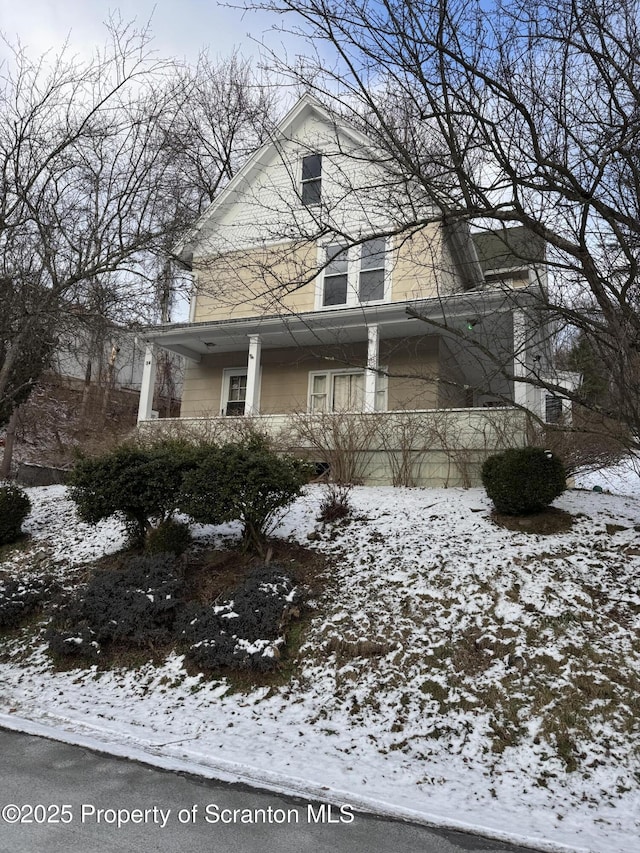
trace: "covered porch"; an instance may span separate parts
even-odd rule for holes
[[[165,325],[144,330],[145,358],[138,422],[154,419],[153,398],[157,352],[161,347],[186,359],[185,384],[181,416],[205,418],[313,413],[359,412],[363,413],[517,406],[541,415],[541,403],[534,390],[517,379],[540,367],[544,355],[529,313],[501,293],[473,292],[448,297],[443,301],[435,299],[296,314],[276,314],[249,319]]]

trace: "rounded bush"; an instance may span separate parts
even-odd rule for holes
[[[0,545],[13,543],[20,537],[22,523],[31,510],[31,503],[25,492],[15,484],[11,484],[0,487]]]
[[[513,448],[487,459],[482,468],[482,481],[488,496],[492,500],[497,511],[509,515],[525,515],[541,511],[566,489],[566,472],[560,459],[549,451],[533,447]]]
[[[261,438],[253,437],[248,441],[207,448],[201,452],[197,465],[185,473],[177,508],[198,523],[220,524],[239,519],[243,526],[243,539],[246,548],[262,555],[267,536],[276,518],[300,495],[302,487],[308,480],[308,465],[300,460],[291,456],[276,454]]]
[[[146,447],[126,443],[101,456],[93,458],[81,458],[76,464],[69,478],[69,496],[76,503],[78,514],[83,521],[94,524],[117,513],[124,516],[133,544],[143,544],[147,531],[167,518],[175,508],[184,472],[195,465],[197,449],[185,442],[168,440]]]

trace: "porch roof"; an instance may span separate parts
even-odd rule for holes
[[[426,299],[289,314],[284,313],[226,320],[178,323],[150,326],[141,329],[140,338],[198,363],[205,354],[248,350],[248,336],[259,335],[264,349],[340,344],[367,341],[368,327],[378,325],[381,338],[399,338],[429,334],[429,326],[409,312],[448,326],[453,329],[486,314],[497,315],[529,303],[533,295],[524,290],[507,293],[503,291],[475,291],[439,298]]]

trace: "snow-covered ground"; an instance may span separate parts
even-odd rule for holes
[[[295,680],[282,688],[236,692],[226,684],[188,675],[176,655],[160,666],[129,671],[54,671],[41,645],[0,664],[0,725],[52,734],[57,737],[218,778],[233,779],[439,825],[471,829],[549,850],[575,849],[615,853],[637,853],[640,834],[640,594],[640,504],[630,475],[626,495],[571,490],[555,503],[576,518],[570,532],[545,536],[496,527],[484,491],[357,488],[351,494],[356,516],[346,525],[323,529],[316,520],[323,487],[310,487],[285,517],[277,533],[329,554],[334,564],[329,594],[317,605]],[[123,545],[123,531],[115,520],[92,528],[79,523],[62,486],[30,490],[34,510],[25,526],[35,539],[30,551],[18,550],[7,555],[0,569],[18,575],[54,561],[61,576],[71,578],[86,561]],[[214,537],[231,529],[197,528],[200,537]]]

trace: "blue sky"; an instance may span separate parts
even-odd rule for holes
[[[226,56],[238,45],[244,55],[257,54],[259,50],[252,38],[260,41],[263,37],[275,48],[281,39],[268,31],[279,18],[273,13],[251,13],[218,5],[214,0],[128,0],[119,4],[110,0],[17,0],[0,0],[0,30],[11,43],[18,37],[32,57],[51,49],[55,52],[69,35],[72,53],[90,53],[93,46],[104,42],[105,34],[103,23],[112,11],[118,10],[125,21],[136,19],[139,25],[151,19],[155,46],[161,55],[195,60],[202,48],[208,47],[212,56]]]

